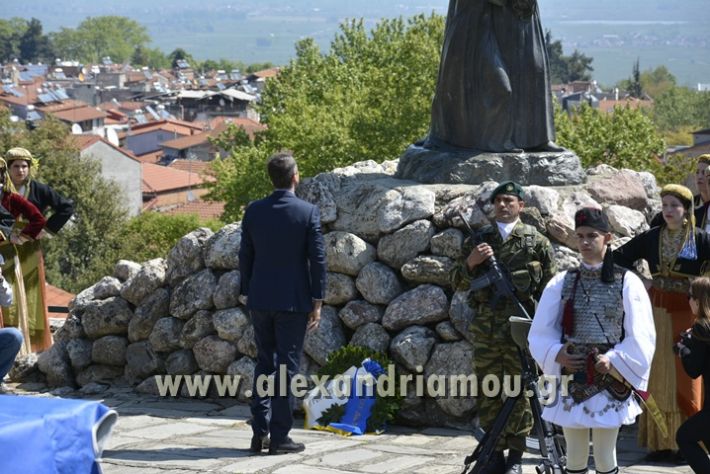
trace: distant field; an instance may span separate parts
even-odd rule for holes
[[[312,37],[326,49],[344,18],[365,17],[371,26],[380,18],[436,11],[444,15],[449,0],[350,0],[342,2],[331,0],[261,0],[257,3],[244,0],[130,0],[98,2],[91,0],[4,0],[0,17],[36,17],[42,21],[46,31],[57,31],[61,26],[74,27],[87,16],[106,15],[122,15],[131,17],[147,27],[155,45],[167,53],[180,46],[199,59],[234,59],[249,63],[268,61],[283,65],[294,55],[294,43],[304,37]],[[539,0],[544,28],[551,29],[554,39],[562,39],[568,54],[575,48],[594,58],[594,78],[603,84],[611,84],[630,75],[634,61],[639,57],[642,70],[664,64],[675,74],[681,84],[694,85],[698,82],[710,82],[710,11],[707,0],[599,0],[592,2],[561,0]]]

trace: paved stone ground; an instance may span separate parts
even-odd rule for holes
[[[22,386],[9,386],[10,391],[21,395],[44,396],[64,396],[99,400],[118,411],[119,420],[103,455],[102,466],[105,474],[185,474],[189,473],[324,474],[350,473],[379,474],[389,473],[448,474],[461,473],[463,460],[477,444],[473,436],[463,431],[441,428],[415,429],[394,426],[383,435],[370,435],[348,438],[326,432],[298,429],[292,431],[293,438],[306,444],[304,453],[274,456],[252,456],[248,451],[251,434],[248,407],[231,399],[209,400],[161,398],[137,394],[129,388],[118,388],[93,396],[68,391],[42,392],[40,387],[26,384]],[[624,474],[643,474],[656,473],[689,474],[693,471],[687,466],[654,465],[643,462],[644,451],[635,445],[635,428],[622,430],[618,451],[619,462]],[[536,457],[526,454],[524,474],[535,474]],[[302,420],[297,420],[296,426],[302,426]]]

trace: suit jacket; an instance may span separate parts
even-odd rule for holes
[[[246,210],[242,222],[242,237],[239,255],[239,263],[241,275],[241,294],[248,296],[247,308],[252,310],[273,311],[310,312],[313,308],[312,299],[323,299],[325,290],[326,261],[318,207],[296,197],[294,193],[286,190],[275,190],[270,196],[251,203]]]

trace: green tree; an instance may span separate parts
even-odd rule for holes
[[[162,69],[170,67],[170,61],[164,53],[158,48],[148,48],[144,46],[139,46],[135,48],[130,60],[131,65],[136,66],[146,66],[152,69]]]
[[[556,106],[555,117],[558,143],[576,152],[580,158],[584,167],[588,167],[605,164],[618,168],[625,168],[650,171],[655,175],[661,184],[682,182],[687,175],[687,165],[675,159],[667,163],[663,161],[665,145],[651,119],[641,110],[616,106],[613,113],[602,112],[585,104],[569,115]]]
[[[137,22],[129,18],[121,16],[101,16],[97,17],[89,17],[80,23],[76,29],[63,28],[52,37],[57,53],[67,59],[76,59],[84,62],[99,63],[102,58],[108,56],[116,63],[120,63],[128,61],[137,47],[146,45],[150,40],[145,28]]]
[[[637,59],[633,67],[632,71],[632,75],[628,83],[628,88],[627,90],[630,95],[635,98],[642,98],[644,92],[642,83],[641,82],[640,66],[639,59]]]
[[[27,23],[24,19],[15,17],[8,20],[0,19],[0,62],[10,62],[20,58],[20,40],[24,34],[27,28]]]
[[[280,73],[278,77],[267,82],[259,109],[263,121],[270,127],[254,145],[226,147],[231,156],[214,166],[218,180],[212,190],[212,196],[221,196],[229,204],[225,219],[236,219],[240,216],[242,206],[270,189],[264,173],[265,158],[278,149],[292,149],[298,158],[301,175],[308,176],[363,160],[381,161],[395,158],[410,144],[425,135],[429,127],[432,92],[435,88],[444,26],[443,17],[419,15],[408,20],[399,19],[383,20],[368,32],[362,20],[349,21],[342,24],[327,53],[322,53],[313,39],[303,39],[296,44],[296,56]],[[252,178],[256,172],[259,180]]]
[[[170,64],[173,69],[177,68],[177,63],[179,60],[183,60],[187,61],[189,65],[194,69],[197,65],[194,59],[188,52],[181,48],[177,48],[167,55],[170,62]]]
[[[653,119],[661,133],[677,132],[682,130],[686,132],[707,127],[710,122],[710,92],[700,92],[683,87],[676,86],[669,89],[655,99],[653,114]]]
[[[553,41],[550,30],[546,30],[545,39],[550,67],[550,74],[552,83],[558,84],[563,83],[568,83],[576,81],[587,81],[591,80],[592,64],[593,58],[587,56],[575,49],[571,56],[565,56],[563,53],[563,47],[560,40]]]
[[[130,219],[125,227],[124,235],[117,253],[118,257],[138,262],[143,262],[154,258],[165,257],[180,238],[200,227],[207,227],[214,231],[218,230],[223,224],[218,221],[203,221],[195,214],[183,215],[168,215],[155,212],[146,212]]]
[[[25,63],[43,61],[53,61],[54,55],[50,40],[48,36],[42,33],[42,24],[38,19],[32,18],[27,24],[26,29],[19,39],[20,62]]]

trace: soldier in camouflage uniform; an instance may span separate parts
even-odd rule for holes
[[[471,280],[485,273],[486,269],[485,261],[493,255],[508,272],[518,297],[530,315],[534,315],[535,305],[547,283],[556,272],[553,251],[549,240],[532,226],[522,223],[518,217],[524,206],[522,186],[509,180],[500,184],[492,193],[491,200],[495,209],[495,225],[486,226],[481,231],[481,244],[474,246],[470,238],[464,242],[462,255],[452,273],[452,284],[455,290],[468,290]],[[479,384],[487,374],[497,375],[502,385],[503,375],[518,376],[522,373],[516,347],[511,335],[508,318],[518,312],[508,299],[499,300],[497,307],[493,309],[489,304],[493,295],[491,287],[469,293],[468,302],[474,312],[474,318],[469,330],[474,334],[474,368]],[[516,405],[500,438],[496,454],[484,472],[491,474],[516,474],[522,472],[521,461],[525,445],[525,438],[532,427],[532,414],[527,401],[523,396]],[[479,386],[478,409],[480,426],[486,431],[490,429],[504,402],[502,397],[487,397],[482,394]],[[503,451],[506,447],[510,449],[506,463]]]

